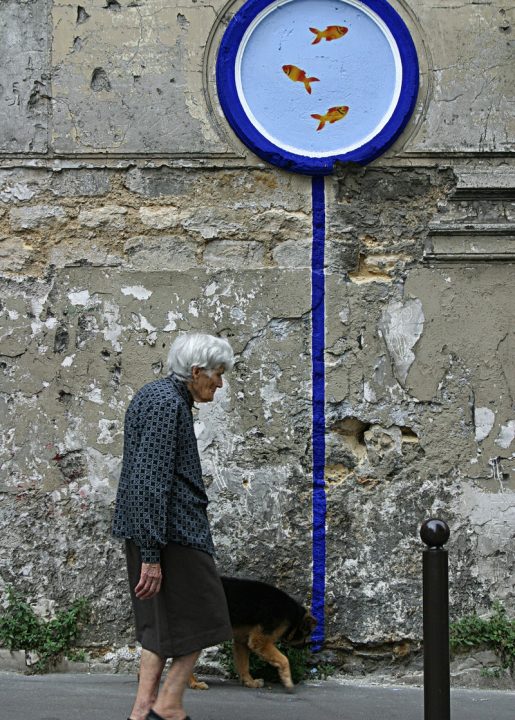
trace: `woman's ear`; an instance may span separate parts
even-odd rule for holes
[[[201,368],[197,366],[193,366],[191,370],[192,375],[192,379],[197,379],[201,372]]]

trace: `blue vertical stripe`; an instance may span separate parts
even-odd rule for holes
[[[325,198],[324,177],[312,177],[312,217],[313,231],[311,275],[312,281],[312,364],[313,484],[313,538],[312,555],[313,567],[312,612],[317,621],[317,626],[312,637],[312,649],[316,651],[321,649],[325,636],[324,619],[325,597],[326,542],[325,534],[326,518],[325,472],[325,365],[324,361],[325,343],[325,285],[324,268],[325,234]]]

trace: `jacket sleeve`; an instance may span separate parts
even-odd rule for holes
[[[167,543],[167,521],[169,500],[174,476],[177,440],[177,430],[179,407],[177,402],[167,399],[153,404],[145,414],[145,419],[131,473],[131,490],[134,495],[132,499],[135,515],[135,527],[134,540],[140,547],[142,562],[149,563],[160,562],[160,547]]]

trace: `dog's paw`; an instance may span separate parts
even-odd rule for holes
[[[288,686],[290,685],[285,685],[285,691],[290,694],[294,694],[295,692],[295,687],[294,685]]]
[[[195,690],[207,690],[209,686],[204,682],[198,680],[195,674],[193,674],[189,677],[188,684],[189,688]]]
[[[262,688],[264,685],[264,680],[262,679],[251,679],[249,680],[245,680],[244,683],[245,687],[252,688]]]
[[[189,687],[194,690],[207,690],[209,687],[207,683],[201,681],[197,681],[197,682],[191,684]]]

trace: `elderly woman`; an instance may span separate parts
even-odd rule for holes
[[[113,536],[126,539],[127,564],[136,629],[136,636],[142,647],[138,692],[129,720],[186,720],[182,702],[184,691],[201,649],[233,638],[224,592],[213,560],[214,550],[206,509],[208,501],[203,481],[191,410],[193,402],[210,402],[223,383],[222,375],[233,367],[233,352],[227,340],[204,334],[184,334],[172,344],[168,358],[169,376],[149,383],[136,393],[128,407],[125,418],[123,462],[114,515]],[[167,658],[174,658],[169,674],[158,694],[161,675]]]

